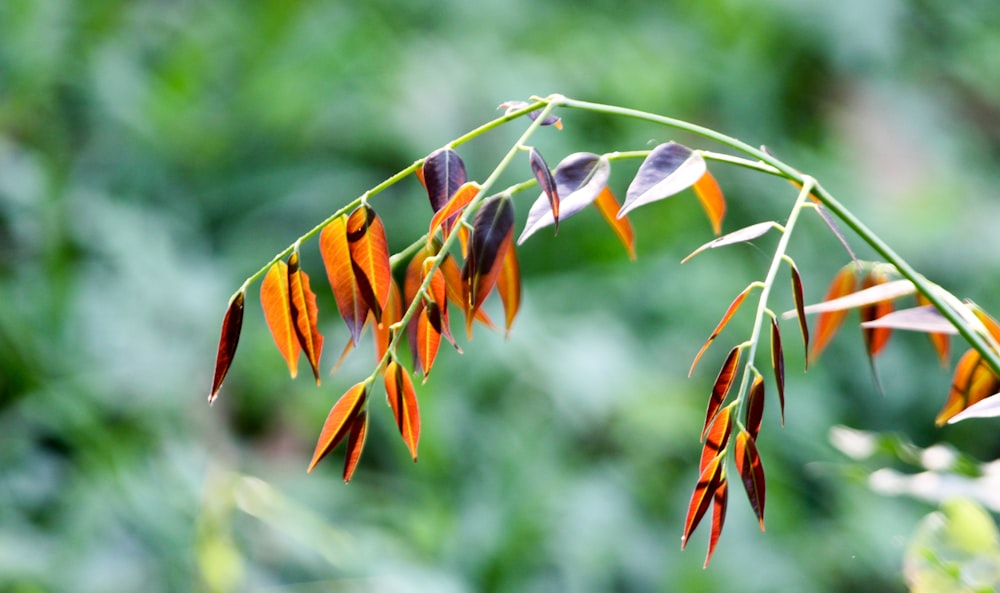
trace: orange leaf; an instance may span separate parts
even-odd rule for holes
[[[750,285],[741,292],[732,302],[712,333],[703,345],[695,357],[689,370],[689,378],[692,374],[697,364],[709,346],[721,332],[738,309],[747,296],[754,287],[754,285]]]
[[[809,331],[804,309],[803,288],[801,278],[795,264],[788,260],[791,272],[793,295],[795,305],[803,340],[805,353],[809,353]],[[808,364],[809,360],[808,355],[805,358],[805,368],[808,369]]]
[[[765,397],[765,391],[763,378],[758,375],[752,383],[747,400],[745,425],[747,430],[754,439],[756,439],[762,423]]]
[[[862,331],[867,351],[870,358],[874,358],[883,350],[891,335],[891,328],[885,327],[867,328],[863,326]],[[862,306],[859,311],[862,323],[869,322],[880,318],[890,313],[895,309],[892,300],[885,300],[873,304]],[[886,283],[888,279],[882,272],[872,271],[862,280],[862,290]]]
[[[747,431],[740,431],[737,435],[735,443],[735,463],[742,480],[752,508],[759,521],[761,530],[764,531],[764,510],[766,498],[765,485],[765,475],[754,440]]]
[[[635,260],[636,256],[634,242],[634,233],[630,222],[627,217],[618,218],[617,216],[620,206],[614,194],[608,186],[605,186],[595,199],[594,204],[628,251],[630,259]]]
[[[318,311],[316,304],[316,297],[311,289],[308,275],[299,268],[298,253],[294,251],[289,258],[288,267],[288,284],[290,296],[292,324],[298,337],[299,343],[311,366],[317,385],[320,385],[319,363],[323,342],[323,337],[319,332],[317,326]]]
[[[448,253],[442,261],[439,267],[445,278],[447,291],[448,300],[460,307],[465,308],[464,295],[465,288],[462,279],[462,274],[460,269],[452,256]],[[495,327],[493,323],[484,310],[480,309],[476,312],[474,319],[492,329]]]
[[[349,482],[358,464],[366,440],[368,425],[368,416],[366,410],[360,409],[352,421],[347,444],[345,458],[345,463],[343,473],[343,479],[345,483]]]
[[[709,402],[704,426],[701,439],[704,440],[712,423],[727,395],[733,383],[740,358],[741,350],[738,346],[732,349],[729,353],[721,368],[713,387],[713,391]]]
[[[384,380],[388,401],[396,419],[397,425],[401,435],[411,454],[413,460],[417,461],[417,448],[420,435],[420,420],[418,404],[414,388],[409,374],[393,360],[386,367],[384,371]]]
[[[477,212],[472,224],[473,230],[470,240],[468,257],[463,268],[462,277],[467,293],[465,300],[467,331],[471,336],[471,324],[475,314],[494,287],[501,270],[507,249],[511,246],[513,239],[514,214],[512,201],[509,195],[499,195],[486,200]]]
[[[508,336],[519,309],[521,300],[521,282],[518,259],[514,245],[511,243],[507,248],[500,274],[497,281],[497,288],[505,313],[506,331]]]
[[[245,293],[241,291],[232,297],[223,321],[212,387],[208,400],[211,404],[216,398],[219,390],[232,362],[237,346],[241,331],[244,312]]]
[[[381,361],[384,356],[393,337],[390,328],[390,326],[400,321],[402,317],[402,297],[396,281],[392,279],[389,297],[385,311],[383,313],[383,323],[380,325],[376,324],[373,333],[375,341],[376,361]]]
[[[459,187],[448,202],[439,210],[434,215],[431,220],[428,233],[428,241],[432,240],[437,230],[443,224],[459,214],[479,193],[481,186],[475,182],[468,182]],[[450,224],[445,224],[443,235],[445,240],[450,233]]]
[[[721,226],[726,210],[726,203],[722,191],[714,177],[706,170],[699,180],[695,182],[692,187],[708,217],[712,225],[714,234],[717,235],[721,234]]]
[[[265,319],[277,347],[287,363],[292,379],[297,376],[297,364],[301,348],[293,323],[288,280],[288,266],[282,261],[277,261],[268,271],[261,285],[260,297]]]
[[[306,472],[311,472],[319,462],[333,449],[339,444],[352,428],[354,420],[363,409],[367,398],[367,382],[361,382],[349,388],[333,406],[323,426],[310,464]]]
[[[815,336],[809,356],[810,360],[816,361],[838,329],[847,313],[846,309],[820,313],[817,319]],[[854,264],[847,264],[834,277],[823,300],[828,301],[853,293],[856,289],[856,274]]]
[[[715,493],[723,480],[724,466],[721,462],[723,456],[715,456],[701,472],[689,504],[684,530],[682,537],[681,549],[684,549],[690,536],[697,527],[712,501]]]
[[[1000,392],[1000,379],[993,373],[988,364],[975,349],[969,349],[960,359],[954,372],[950,391],[947,401],[935,420],[936,426],[941,426],[954,416],[978,402]]]
[[[772,366],[775,373],[776,385],[778,392],[782,426],[784,426],[785,392],[785,378],[784,359],[779,326],[776,319],[772,318],[771,337],[771,354]]]
[[[950,336],[946,333],[929,333],[928,336],[938,355],[939,361],[942,367],[946,368],[950,361]],[[915,297],[919,306],[933,306],[927,298],[922,294],[918,293]]]
[[[728,485],[723,471],[723,474],[715,491],[713,497],[713,507],[712,526],[707,554],[704,563],[703,568],[707,568],[723,528],[728,502]]]
[[[346,224],[346,231],[350,255],[354,270],[355,280],[360,294],[373,312],[377,322],[381,323],[382,312],[387,303],[392,275],[387,243],[383,224],[373,209],[363,203],[351,213]]]
[[[369,305],[360,293],[351,258],[346,229],[347,216],[340,216],[324,227],[320,235],[319,246],[326,273],[341,315],[348,328],[355,346],[358,344],[369,312]]]
[[[461,349],[455,340],[450,329],[450,323],[447,304],[448,304],[446,281],[439,266],[434,272],[428,285],[428,298],[424,305],[428,313],[428,318],[440,334],[461,354]],[[421,275],[425,278],[433,262],[425,259],[422,264],[423,270]]]
[[[432,313],[429,313],[427,305],[421,309],[417,322],[416,337],[416,347],[417,357],[424,376],[423,382],[426,383],[438,351],[441,337],[440,329],[436,329],[431,319]]]
[[[727,406],[720,411],[716,416],[703,446],[699,467],[699,472],[703,471],[707,466],[726,446],[730,437],[732,426],[731,406]]]

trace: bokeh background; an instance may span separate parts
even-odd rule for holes
[[[773,240],[706,253],[681,267],[679,260],[712,234],[692,194],[641,209],[634,217],[639,258],[633,264],[595,211],[567,220],[556,239],[543,231],[522,248],[524,308],[509,339],[480,329],[462,356],[446,350],[420,395],[423,424],[419,463],[412,464],[387,409],[376,400],[367,448],[352,484],[341,483],[339,451],[307,477],[305,467],[328,409],[346,388],[369,373],[371,355],[360,350],[318,389],[306,375],[292,382],[263,324],[254,286],[237,358],[217,405],[206,406],[219,327],[229,296],[273,254],[361,192],[495,114],[500,102],[553,92],[697,121],[769,149],[817,178],[928,277],[1000,312],[1000,9],[995,1],[849,0],[830,4],[792,0],[409,2],[6,0],[0,3],[0,590],[17,592],[214,591],[617,591],[904,592],[903,557],[921,517],[935,510],[939,489],[898,497],[872,487],[871,472],[887,465],[916,474],[921,449],[964,453],[968,468],[1000,456],[1000,435],[990,420],[934,429],[950,379],[924,338],[898,335],[877,363],[886,394],[876,392],[856,327],[848,328],[805,375],[793,323],[786,326],[789,380],[786,427],[770,405],[760,442],[768,476],[767,533],[762,535],[736,483],[726,528],[709,570],[702,570],[705,526],[683,553],[678,542],[699,456],[698,436],[711,383],[728,346],[745,339],[749,314],[737,318],[688,380],[690,360],[735,294],[765,271]],[[564,112],[565,130],[544,129],[535,142],[552,164],[570,152],[642,149],[669,139],[719,149],[671,130],[580,112]],[[795,190],[774,180],[714,167],[729,200],[726,230],[786,215]],[[821,299],[829,277],[849,260],[818,218],[809,217],[792,243],[810,302]],[[373,199],[396,250],[418,237],[430,214],[422,188],[410,179]],[[346,338],[312,242],[307,243],[303,264],[315,277],[328,367]],[[460,149],[473,177],[483,179],[524,126],[520,121]],[[886,455],[858,460],[829,434],[840,424],[875,435]],[[621,193],[635,165],[621,163],[612,176]],[[518,196],[521,221],[533,195]]]

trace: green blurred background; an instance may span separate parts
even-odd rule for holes
[[[495,114],[499,102],[555,92],[690,119],[767,148],[818,178],[930,278],[999,312],[1000,182],[1000,9],[995,1],[854,0],[828,4],[798,0],[409,2],[3,0],[0,4],[0,591],[199,591],[628,591],[866,592],[905,591],[901,559],[921,516],[933,511],[941,489],[897,498],[872,490],[868,472],[886,464],[916,473],[895,455],[859,461],[840,453],[827,436],[835,425],[902,434],[922,447],[946,442],[982,462],[1000,457],[1000,435],[989,420],[933,429],[950,380],[921,336],[896,335],[878,364],[886,394],[876,393],[856,328],[845,331],[806,375],[793,324],[786,325],[789,397],[785,429],[770,405],[760,441],[768,477],[767,534],[762,534],[735,483],[726,528],[709,570],[702,570],[705,525],[682,554],[678,543],[699,453],[698,437],[711,381],[728,347],[746,336],[749,313],[735,321],[688,380],[689,361],[735,294],[765,271],[773,239],[705,254],[681,267],[678,261],[712,234],[692,195],[649,206],[633,216],[640,258],[633,264],[595,211],[567,221],[556,239],[543,232],[523,246],[524,307],[510,338],[480,330],[462,357],[444,349],[430,381],[419,391],[424,428],[418,464],[412,464],[386,407],[377,404],[361,467],[348,487],[340,483],[340,451],[307,477],[305,468],[328,408],[345,389],[371,371],[366,347],[317,389],[306,375],[293,383],[264,326],[253,287],[238,356],[217,405],[205,405],[226,300],[248,275],[341,204]],[[564,112],[565,130],[544,129],[535,142],[552,164],[570,152],[642,149],[669,139],[719,149],[667,129],[579,112]],[[781,182],[715,166],[730,203],[725,230],[785,216],[795,191]],[[791,246],[812,302],[847,257],[817,218],[809,217]],[[409,179],[374,199],[396,250],[418,237],[430,216],[424,193]],[[328,367],[346,338],[312,242],[303,246],[304,265],[315,277]],[[473,178],[483,179],[524,126],[520,121],[460,149]],[[620,194],[634,169],[623,162],[612,175]],[[532,196],[520,195],[517,208],[522,222]]]

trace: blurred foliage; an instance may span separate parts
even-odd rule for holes
[[[683,117],[767,147],[817,177],[929,277],[996,312],[1000,163],[1000,8],[990,0],[945,4],[916,0],[814,3],[795,0],[412,2],[6,0],[0,6],[0,589],[17,592],[68,591],[903,591],[901,560],[925,503],[881,496],[836,472],[837,453],[823,437],[832,424],[903,432],[920,444],[947,441],[975,459],[1000,457],[1000,435],[976,421],[935,431],[932,420],[947,391],[948,376],[920,336],[896,336],[879,364],[888,397],[876,396],[860,345],[844,331],[809,375],[789,374],[788,426],[781,431],[770,408],[761,445],[769,479],[768,534],[759,534],[749,508],[737,497],[711,569],[703,572],[701,552],[676,550],[688,494],[695,480],[699,428],[712,376],[684,377],[691,357],[735,293],[764,272],[765,257],[753,247],[714,251],[681,268],[677,262],[711,233],[694,200],[668,200],[635,219],[640,260],[632,265],[597,215],[575,217],[556,238],[534,237],[522,251],[527,301],[510,340],[481,331],[463,356],[443,352],[435,376],[420,392],[424,424],[420,463],[412,465],[387,411],[374,414],[367,452],[351,486],[342,486],[336,464],[305,477],[309,453],[330,404],[369,367],[363,350],[317,390],[307,378],[289,382],[252,297],[238,357],[217,406],[205,407],[219,326],[228,297],[260,264],[339,205],[495,113],[499,102],[553,92]],[[575,150],[631,150],[674,138],[667,129],[566,112],[566,130],[540,136],[539,145],[553,162]],[[782,215],[795,191],[773,180],[722,169],[717,175],[731,203],[726,229]],[[812,301],[846,258],[818,220],[792,246]],[[395,248],[420,234],[430,213],[415,181],[376,198]],[[519,131],[515,124],[462,149],[473,177],[484,177]],[[329,355],[346,339],[330,295],[318,290]],[[321,275],[318,255],[309,244],[304,267]],[[701,369],[717,365],[727,348],[710,349]],[[802,360],[788,345],[790,372]],[[741,335],[737,318],[722,339]]]

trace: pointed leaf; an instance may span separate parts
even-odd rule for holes
[[[433,323],[431,318],[434,314],[434,310],[429,310],[429,306],[423,306],[417,319],[416,336],[416,347],[417,359],[424,376],[423,382],[426,383],[438,351],[441,337],[440,326],[440,321]]]
[[[719,484],[714,493],[713,498],[713,505],[712,526],[707,554],[704,563],[703,568],[707,568],[721,534],[724,524],[728,501],[728,485],[723,471]]]
[[[342,216],[335,219],[323,228],[319,240],[319,246],[326,273],[340,313],[349,330],[354,346],[358,344],[369,310],[368,302],[361,296],[359,287],[355,277],[354,267],[350,253],[346,230],[347,216]]]
[[[856,255],[848,243],[839,226],[815,196],[814,194],[810,194],[816,204],[815,209],[841,244],[850,257],[856,269],[860,270],[861,265]],[[801,190],[801,186],[798,188]]]
[[[892,300],[884,300],[860,307],[860,315],[862,323],[862,332],[869,358],[873,359],[883,350],[891,335],[891,328],[885,327],[866,327],[866,323],[880,318],[892,312],[894,308]],[[862,280],[862,290],[887,283],[886,275],[876,271],[872,271]]]
[[[634,233],[630,222],[627,217],[617,218],[617,212],[621,208],[614,194],[609,187],[605,186],[594,201],[596,207],[614,231],[622,243],[627,249],[630,259],[635,260],[636,258]]]
[[[803,288],[801,278],[795,265],[789,260],[793,293],[793,298],[795,305],[803,340],[804,350],[806,352],[805,363],[806,370],[808,370],[809,332],[808,325],[806,321],[803,303]]]
[[[754,287],[752,283],[742,291],[733,301],[712,333],[703,345],[695,357],[689,370],[689,377],[691,376],[699,360],[707,350],[709,346],[718,336],[738,309],[747,296]]]
[[[951,388],[947,401],[935,420],[937,427],[942,425],[979,402],[989,398],[1000,391],[1000,379],[993,373],[988,364],[975,349],[969,349],[960,359],[955,369],[952,380]]]
[[[461,308],[465,309],[465,298],[464,294],[465,288],[462,278],[462,273],[460,269],[451,254],[447,254],[439,267],[445,277],[448,300]],[[494,330],[494,324],[484,310],[480,309],[475,313],[475,320]]]
[[[763,378],[758,375],[752,383],[747,400],[745,426],[751,437],[755,440],[762,424],[765,396],[765,390]]]
[[[514,219],[514,212],[511,198],[507,195],[499,195],[487,199],[476,214],[472,224],[473,228],[469,249],[469,253],[462,272],[462,278],[467,291],[465,302],[467,330],[471,335],[471,322],[480,307],[494,287],[503,265],[504,259],[512,238]]]
[[[244,312],[245,293],[241,291],[232,297],[223,321],[212,387],[208,399],[209,403],[214,402],[225,377],[230,367],[235,354],[242,327]]]
[[[846,310],[821,312],[817,319],[815,335],[809,356],[810,360],[816,361],[839,328],[846,314]],[[856,270],[851,264],[840,269],[833,279],[824,298],[824,301],[831,301],[852,293],[856,291]]]
[[[739,243],[751,241],[762,236],[774,228],[777,228],[777,223],[773,221],[767,221],[748,226],[717,238],[704,244],[683,259],[681,263],[684,263],[700,253],[706,250]]]
[[[951,424],[974,418],[990,418],[1000,416],[1000,393],[995,393],[971,405],[963,411],[949,418],[946,423]]]
[[[532,146],[529,154],[529,158],[531,169],[543,192],[548,198],[552,215],[554,220],[555,231],[558,232],[559,213],[560,201],[556,182],[546,162],[539,152]]]
[[[697,527],[712,501],[716,492],[723,480],[724,466],[721,462],[723,456],[715,456],[700,474],[689,504],[684,530],[682,537],[681,549],[684,549],[690,536]]]
[[[695,184],[706,172],[706,165],[701,154],[674,142],[668,142],[655,147],[640,166],[638,172],[628,188],[625,201],[617,217],[621,217],[640,206],[669,197]]]
[[[831,311],[846,310],[876,303],[887,300],[891,300],[916,293],[916,289],[910,280],[897,280],[875,285],[839,298],[807,306],[803,309],[805,314],[821,313]],[[797,315],[797,311],[788,311],[782,314],[783,318],[790,318]]]
[[[394,414],[399,431],[415,462],[417,459],[417,448],[420,435],[420,420],[418,404],[413,384],[408,373],[393,360],[386,367],[384,371],[384,379],[388,402]]]
[[[461,212],[479,193],[481,186],[476,182],[469,182],[464,184],[455,192],[450,200],[440,209],[435,214],[431,220],[428,235],[428,241],[432,240],[438,228],[444,224],[444,229],[443,238],[446,240],[451,231],[450,224],[445,223],[457,218]]]
[[[958,334],[957,329],[931,304],[894,311],[871,321],[862,322],[862,328],[886,328],[930,333],[947,334]]]
[[[702,176],[696,181],[692,187],[708,217],[712,225],[713,231],[715,235],[720,235],[722,222],[725,215],[726,209],[726,203],[722,191],[714,177],[706,170]]]
[[[343,473],[343,479],[345,483],[349,482],[358,464],[366,440],[368,425],[368,414],[364,409],[360,409],[352,421],[345,456],[345,463]]]
[[[776,385],[778,392],[782,426],[784,426],[785,394],[785,378],[784,359],[780,331],[777,320],[772,317],[771,322],[771,354],[772,366],[775,373]]]
[[[266,323],[271,333],[275,343],[287,364],[292,378],[297,376],[297,364],[301,348],[293,322],[288,279],[288,268],[284,261],[279,261],[271,266],[262,282],[260,297]]]
[[[367,382],[361,382],[349,388],[333,406],[323,426],[310,464],[307,472],[311,472],[322,459],[343,440],[353,426],[353,422],[358,413],[363,410],[367,395]]]
[[[607,185],[610,174],[610,161],[605,157],[592,153],[580,152],[569,155],[558,164],[553,174],[559,198],[559,213],[562,220],[567,219],[582,210],[596,199]],[[520,244],[541,228],[554,224],[553,212],[547,195],[543,192],[530,208],[525,226],[516,243]]]
[[[433,273],[427,289],[429,301],[424,303],[428,311],[428,317],[432,322],[436,330],[461,354],[462,350],[457,343],[452,334],[450,327],[446,281],[439,266]],[[427,275],[433,262],[426,259],[423,263],[423,278]]]
[[[699,467],[699,472],[703,471],[708,464],[725,449],[729,439],[733,425],[730,405],[719,411],[713,422],[703,445]]]
[[[741,349],[737,346],[732,349],[729,353],[721,368],[713,387],[712,394],[707,409],[706,418],[701,437],[701,440],[704,440],[711,425],[727,395],[734,381],[741,353]]]
[[[434,212],[438,212],[447,204],[458,188],[468,181],[465,165],[457,153],[450,148],[442,148],[432,153],[426,157],[421,169],[421,179],[427,190],[431,206]]]
[[[929,331],[929,338],[938,355],[940,364],[943,368],[947,368],[950,361],[950,339],[949,334],[958,332],[955,328],[930,302],[924,294],[918,293],[916,296],[917,304],[924,307],[931,307],[933,313],[940,321],[935,330],[919,330],[922,331]],[[946,324],[948,329],[942,329],[942,324]]]
[[[318,330],[318,312],[316,304],[316,297],[310,286],[309,276],[299,268],[298,252],[293,252],[289,258],[288,265],[288,284],[291,307],[291,320],[300,345],[312,369],[317,385],[320,385],[319,360],[321,355],[323,343],[323,337]]]
[[[745,431],[740,431],[736,437],[734,454],[736,466],[746,491],[751,507],[758,518],[761,530],[764,531],[764,514],[766,498],[765,474],[754,439]]]
[[[376,360],[378,362],[382,360],[393,338],[390,327],[401,320],[403,312],[402,309],[402,297],[397,283],[393,280],[391,283],[390,293],[386,308],[383,314],[383,322],[380,326],[376,324],[373,332],[375,344]]]
[[[351,259],[358,291],[373,313],[376,321],[381,323],[382,312],[387,303],[392,275],[386,236],[382,222],[373,209],[363,203],[351,213],[346,224],[346,232]]]
[[[508,245],[499,277],[497,281],[497,290],[500,296],[505,314],[505,322],[506,332],[509,336],[512,325],[520,307],[521,297],[521,282],[518,258],[511,238]]]

